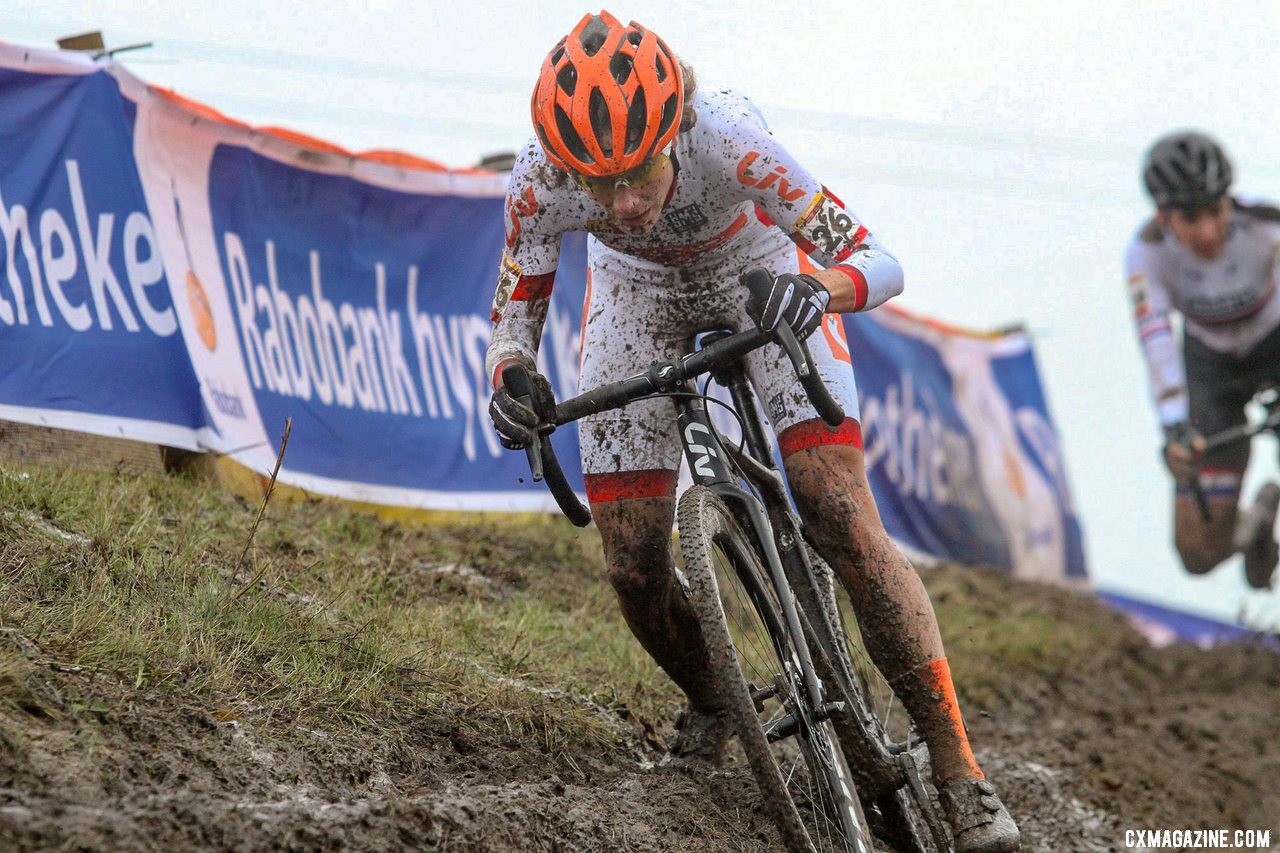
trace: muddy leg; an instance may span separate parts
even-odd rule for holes
[[[1206,574],[1234,553],[1233,534],[1236,526],[1239,485],[1237,481],[1235,489],[1225,494],[1211,494],[1208,500],[1212,520],[1205,522],[1195,501],[1190,494],[1176,493],[1174,504],[1175,545],[1186,571],[1192,574]]]
[[[673,497],[594,502],[592,510],[603,541],[609,580],[618,597],[621,612],[636,638],[659,665],[686,694],[693,709],[704,712],[716,709],[720,704],[707,674],[709,669],[699,623],[676,576],[672,553]]]
[[[800,510],[820,552],[835,570],[850,593],[867,649],[876,665],[889,679],[929,746],[935,779],[940,783],[959,777],[982,777],[961,720],[932,603],[918,575],[886,534],[866,478],[862,451],[848,445],[824,445],[794,452],[785,461]]]

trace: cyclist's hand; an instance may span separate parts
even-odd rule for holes
[[[759,328],[764,331],[772,331],[783,321],[792,328],[798,339],[804,340],[818,328],[830,300],[830,293],[813,275],[786,273],[775,277],[757,322]]]
[[[1166,465],[1178,483],[1189,483],[1197,476],[1202,462],[1206,441],[1187,422],[1180,422],[1164,428],[1166,441],[1163,450],[1163,457]]]
[[[553,415],[555,406],[554,396],[548,381],[542,374],[530,371],[534,391],[533,408],[527,406],[510,395],[504,386],[494,390],[489,407],[489,413],[503,446],[512,450],[522,449],[533,444],[538,434],[538,427],[548,422]]]

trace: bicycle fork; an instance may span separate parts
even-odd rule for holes
[[[793,736],[803,726],[815,726],[843,707],[843,703],[827,703],[825,687],[818,677],[809,651],[797,606],[778,550],[769,516],[760,500],[740,485],[729,455],[711,424],[705,406],[696,398],[681,396],[672,399],[678,411],[677,421],[683,448],[694,482],[708,487],[749,523],[745,525],[765,561],[770,580],[781,604],[787,633],[793,638],[792,646],[797,660],[787,661],[794,689],[803,690],[808,703],[798,703],[766,733],[771,742]],[[812,715],[803,713],[806,705],[814,711]],[[768,695],[767,688],[757,701]]]

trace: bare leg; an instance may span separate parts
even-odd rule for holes
[[[1202,517],[1196,502],[1189,494],[1177,494],[1174,501],[1174,517],[1175,545],[1186,571],[1193,574],[1206,574],[1234,553],[1233,536],[1237,519],[1238,491],[1230,494],[1210,496],[1208,500],[1211,518],[1207,524]]]

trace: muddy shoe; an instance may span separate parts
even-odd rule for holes
[[[724,760],[727,744],[732,734],[730,721],[726,712],[704,712],[688,708],[681,712],[676,721],[676,736],[669,742],[667,754],[660,762],[660,766],[675,767],[687,766],[693,763],[704,763],[711,766],[719,766]]]
[[[939,798],[954,834],[956,853],[1009,853],[1020,849],[1020,834],[1017,826],[999,799],[994,785],[983,779],[964,778],[952,780],[941,787]]]
[[[1274,529],[1280,497],[1280,486],[1275,483],[1266,483],[1258,492],[1253,506],[1241,513],[1234,534],[1234,546],[1244,556],[1244,568],[1246,580],[1250,587],[1265,590],[1271,588],[1272,577],[1280,555],[1280,549],[1274,536]]]

